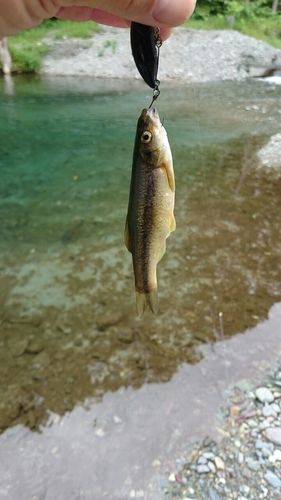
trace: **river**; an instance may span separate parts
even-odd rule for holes
[[[127,498],[162,499],[167,473],[190,445],[207,434],[217,433],[219,410],[229,385],[245,377],[258,378],[266,366],[274,365],[281,350],[280,304],[281,298],[281,179],[258,168],[256,153],[280,128],[280,105],[281,87],[264,81],[230,82],[190,85],[163,84],[157,107],[168,134],[173,155],[177,189],[175,213],[177,228],[167,241],[167,251],[158,266],[160,309],[156,318],[148,310],[142,320],[137,320],[131,257],[124,245],[123,236],[128,199],[135,128],[141,110],[149,105],[152,95],[140,82],[83,78],[48,78],[19,77],[0,81],[0,225],[1,318],[0,325],[0,497],[14,500]]]

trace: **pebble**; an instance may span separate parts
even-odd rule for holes
[[[268,388],[264,387],[260,387],[256,389],[255,394],[257,398],[258,399],[263,403],[271,403],[274,401],[274,397],[272,393]]]
[[[270,428],[270,423],[266,420],[264,420],[264,421],[260,423],[259,428],[260,430],[264,430],[268,428],[269,426]]]
[[[241,487],[241,491],[243,494],[248,495],[250,492],[250,487],[247,485],[245,485]]]
[[[281,450],[277,449],[275,449],[273,455],[276,461],[281,461]]]
[[[280,413],[280,407],[277,403],[273,403],[269,406],[278,414]]]
[[[272,452],[274,449],[274,447],[272,443],[265,442],[261,440],[258,439],[255,444],[255,448],[259,450],[266,448],[269,448]]]
[[[262,454],[263,458],[270,458],[268,457],[272,456],[271,451],[267,448],[263,448],[262,450]]]
[[[266,435],[267,439],[276,445],[281,445],[281,428],[279,427],[270,427],[265,430]]]
[[[123,329],[117,332],[117,337],[119,341],[126,343],[132,343],[134,339],[134,333],[132,329],[130,328],[123,328]]]
[[[188,495],[194,500],[206,500],[206,491],[210,500],[263,500],[281,500],[281,416],[279,403],[281,397],[281,393],[275,391],[273,396],[272,384],[268,387],[262,386],[255,389],[253,386],[243,394],[241,389],[238,393],[236,388],[230,389],[229,406],[222,409],[222,416],[226,424],[222,428],[224,437],[217,443],[208,438],[208,442],[203,441],[201,446],[197,445],[192,452],[188,454],[188,462],[184,465],[183,470],[179,472],[179,476],[186,479],[186,484],[176,482],[170,483],[171,495],[167,494],[166,499],[171,500],[175,498],[186,499]],[[229,410],[235,404],[239,404],[241,409],[238,417]],[[241,485],[237,492],[237,485]],[[279,370],[281,374],[281,365]]]
[[[247,465],[249,469],[255,472],[257,472],[260,468],[260,462],[258,460],[254,460],[250,459],[251,460],[246,460]]]
[[[38,340],[34,339],[30,341],[26,349],[26,353],[27,352],[31,354],[37,354],[43,350],[44,346],[41,340],[41,342]]]
[[[103,428],[99,428],[95,431],[95,435],[101,438],[105,436],[105,432]]]
[[[225,468],[225,464],[223,460],[218,456],[216,456],[215,459],[215,464],[217,469],[220,470],[224,470]]]
[[[210,487],[208,491],[209,499],[212,500],[221,500],[221,498],[216,492],[216,491],[211,488]]]
[[[152,462],[152,465],[153,467],[157,467],[161,465],[161,462],[157,459],[156,459]]]
[[[51,360],[49,356],[46,351],[42,351],[33,358],[32,367],[34,369],[39,369],[43,370],[48,367],[51,361]]]
[[[212,452],[204,452],[203,454],[203,458],[204,456],[207,460],[211,460],[214,461],[215,459],[215,454]]]
[[[281,481],[279,477],[270,470],[267,470],[265,474],[264,475],[264,479],[274,488],[281,488]]]
[[[262,409],[262,415],[266,417],[274,417],[274,419],[277,418],[277,414],[273,407],[267,403],[266,403],[264,407]]]
[[[116,312],[118,313],[113,313],[109,315],[105,315],[105,316],[99,318],[97,322],[97,326],[100,331],[104,331],[105,330],[110,326],[116,325],[116,324],[120,322],[122,318],[122,313],[120,312]]]
[[[200,474],[206,473],[210,472],[210,470],[208,466],[208,465],[201,464],[203,465],[198,465],[197,468],[197,472]]]
[[[207,465],[209,469],[212,473],[216,473],[216,468],[215,464],[211,461],[209,461],[208,460]]]
[[[113,419],[116,424],[118,424],[122,423],[122,419],[117,415],[115,415],[114,414]]]
[[[11,345],[10,350],[11,355],[14,357],[18,357],[22,356],[27,348],[28,344],[28,338],[26,338],[21,340],[20,340]]]
[[[247,422],[248,426],[252,428],[257,428],[258,426],[257,420],[256,422],[254,419],[248,419]]]

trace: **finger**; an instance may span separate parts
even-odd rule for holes
[[[101,10],[88,7],[65,7],[60,9],[56,15],[58,18],[67,20],[82,21],[87,21],[91,20],[96,22],[102,24],[115,27],[125,28],[129,26],[131,22],[127,22],[119,17]]]
[[[87,21],[92,20],[98,23],[111,26],[123,28],[127,28],[131,26],[131,21],[122,19],[118,17],[98,9],[94,9],[87,7],[66,7],[60,9],[56,16],[61,19],[79,21]],[[164,42],[172,33],[172,28],[161,28],[161,37]]]
[[[122,19],[127,19],[131,21],[135,21],[152,26],[167,27],[173,27],[181,24],[190,17],[194,9],[195,4],[195,0],[121,0],[117,1],[109,0],[74,0],[76,7],[91,7],[106,12]],[[73,0],[60,0],[61,7],[69,7],[73,6]]]

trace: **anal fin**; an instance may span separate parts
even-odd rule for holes
[[[157,264],[160,261],[165,253],[166,249],[166,241],[165,241],[162,248],[158,251],[157,258]]]
[[[132,249],[130,236],[129,231],[128,224],[128,220],[126,220],[124,235],[125,244],[128,250],[128,251],[132,253]]]
[[[170,217],[169,225],[169,229],[171,233],[172,232],[175,231],[176,227],[176,223],[175,218],[173,212]]]

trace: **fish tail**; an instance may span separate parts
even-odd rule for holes
[[[148,306],[153,313],[157,315],[158,309],[158,299],[157,288],[152,291],[153,292],[147,293],[142,293],[138,291],[136,291],[136,296],[137,314],[140,319],[143,315],[147,307]]]

